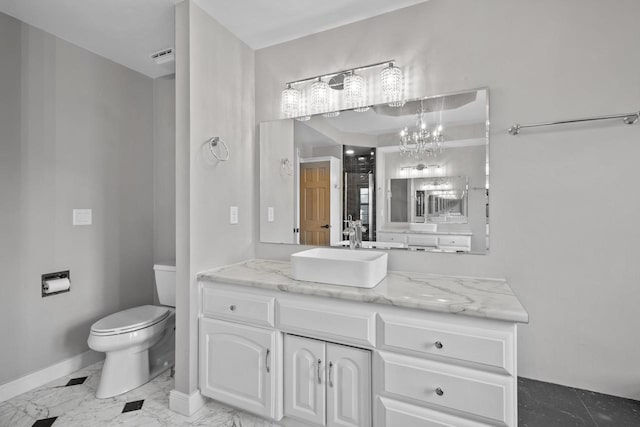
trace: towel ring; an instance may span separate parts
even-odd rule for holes
[[[212,137],[208,143],[210,151],[213,157],[217,160],[223,162],[229,160],[230,156],[230,152],[228,147],[226,143],[219,138],[221,137]],[[222,157],[215,153],[214,147],[218,146],[219,143],[224,149],[226,155]]]

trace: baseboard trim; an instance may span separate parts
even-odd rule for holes
[[[174,389],[170,392],[169,399],[169,408],[175,412],[185,416],[191,416],[205,405],[205,399],[201,394],[199,389],[190,394],[183,393]]]
[[[83,368],[98,362],[104,358],[104,354],[90,350],[45,368],[4,384],[0,385],[0,402],[3,402],[16,396],[44,385],[59,378],[63,377]]]

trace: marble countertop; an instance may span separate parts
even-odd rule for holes
[[[474,234],[469,231],[429,231],[421,230],[399,229],[379,229],[378,232],[387,233],[412,234],[440,235],[450,235],[454,236],[458,235],[463,236],[471,236]]]
[[[368,289],[293,280],[290,262],[267,260],[250,260],[244,262],[197,274],[197,280],[224,283],[278,291],[288,293],[310,295],[369,303],[390,305],[400,307],[522,323],[528,323],[528,314],[505,280],[445,276],[429,274],[389,271],[387,277],[374,288]]]

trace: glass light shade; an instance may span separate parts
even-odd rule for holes
[[[322,112],[327,110],[329,106],[329,94],[330,88],[328,84],[320,79],[313,83],[311,87],[311,108],[316,112]]]
[[[291,117],[297,115],[299,111],[300,107],[301,94],[298,90],[291,87],[289,84],[288,87],[282,91],[281,102],[281,110],[286,116]]]
[[[365,112],[369,110],[370,110],[370,106],[365,106],[363,107],[358,107],[353,109],[353,111],[358,112]]]
[[[327,112],[323,114],[323,116],[329,118],[336,117],[340,115],[340,112],[338,111],[330,111],[332,112]]]
[[[346,75],[343,82],[344,86],[344,95],[346,103],[348,107],[358,107],[364,105],[366,96],[365,83],[365,79],[358,74],[352,73]]]
[[[403,77],[402,70],[391,63],[381,71],[381,88],[386,101],[395,105],[390,106],[401,106],[405,104],[402,100],[403,84]],[[402,101],[401,105],[397,104]]]

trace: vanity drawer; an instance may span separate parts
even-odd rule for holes
[[[250,294],[218,289],[205,287],[203,289],[203,306],[202,308],[204,316],[265,326],[274,327],[275,298],[261,295]]]
[[[510,374],[514,373],[513,335],[505,331],[499,331],[449,325],[381,315],[379,319],[378,332],[378,338],[379,348],[419,356],[437,356],[485,365],[496,368]]]
[[[320,338],[341,343],[360,345],[367,347],[375,345],[375,313],[370,310],[356,308],[352,306],[346,307],[336,301],[326,305],[315,304],[307,305],[298,301],[279,300],[278,301],[277,327],[284,331],[313,338]]]
[[[515,426],[515,394],[513,377],[490,373],[438,362],[387,353],[379,352],[376,356],[377,372],[381,372],[381,394],[394,398],[399,398],[436,408],[444,408],[458,412],[463,416],[476,416],[508,426]]]
[[[438,239],[438,246],[456,246],[466,247],[470,245],[470,236],[439,236]]]
[[[408,234],[408,245],[418,246],[435,247],[438,245],[438,237],[434,235]]]
[[[400,233],[378,232],[377,235],[377,241],[380,242],[389,242],[402,243],[406,243],[405,238],[405,234]]]
[[[394,427],[398,426],[407,427],[487,427],[490,425],[457,417],[447,414],[389,399],[383,398],[378,398],[376,402],[376,418],[377,423],[374,427]]]

